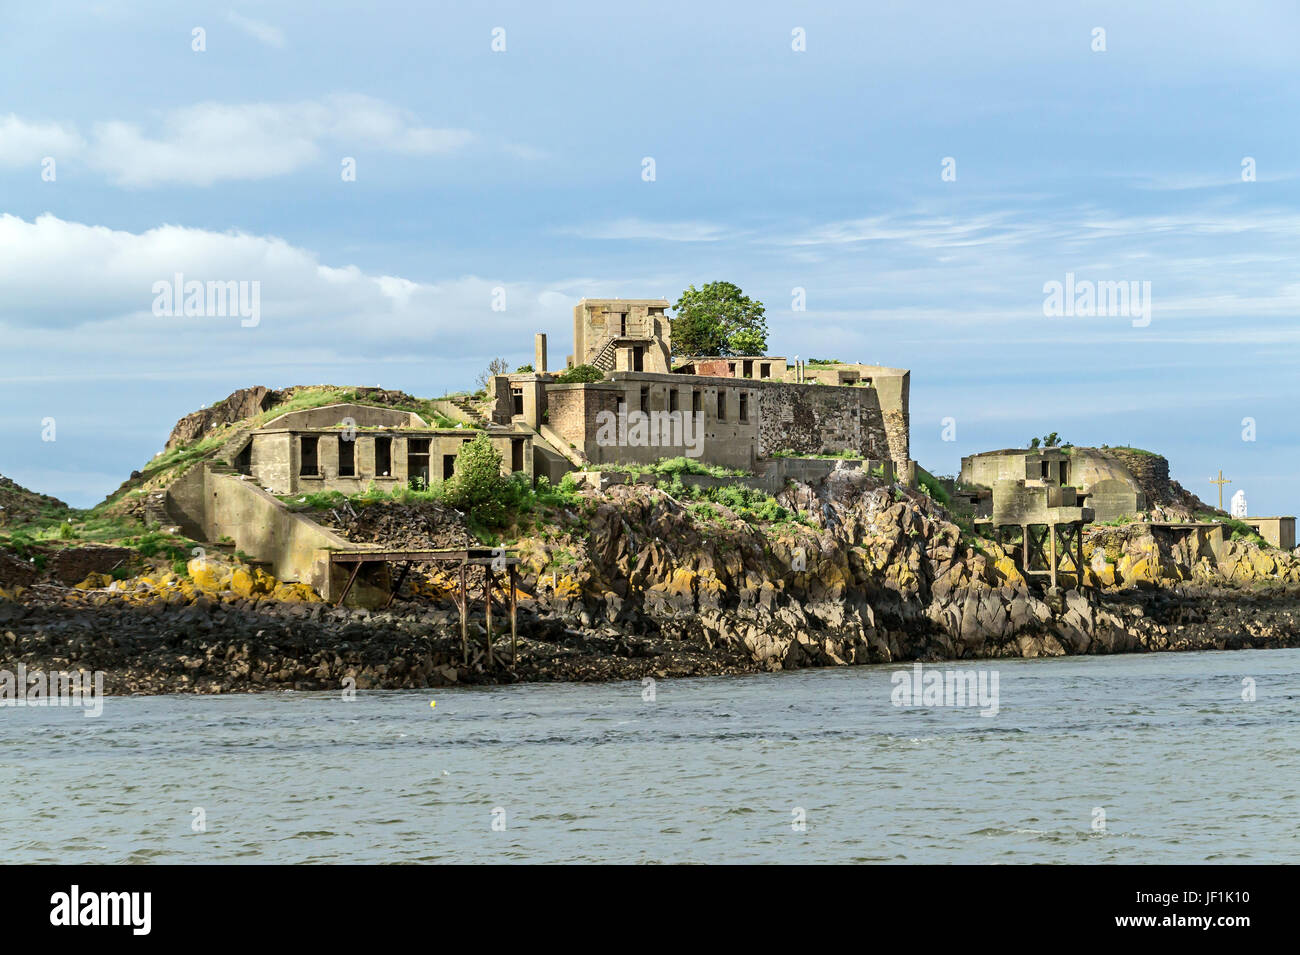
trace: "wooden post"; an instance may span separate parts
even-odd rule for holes
[[[1081,522],[1076,529],[1077,541],[1076,550],[1077,554],[1078,582],[1078,587],[1082,591],[1084,584],[1083,543],[1083,530],[1084,526]]]
[[[361,559],[354,562],[353,569],[345,586],[339,597],[336,606],[342,606],[345,599],[352,587],[358,575],[362,563]]]
[[[389,598],[385,605],[385,610],[392,604],[408,575],[411,568],[411,562],[409,561],[404,564],[396,584],[392,588]]]
[[[511,644],[512,652],[511,665],[514,666],[517,662],[517,569],[513,564],[509,567],[510,589]]]
[[[493,666],[492,634],[492,589],[494,581],[494,575],[490,565],[484,565],[485,581],[484,590],[486,606],[486,633],[485,637],[487,646],[487,662],[489,667]]]
[[[1051,587],[1054,591],[1057,587],[1057,565],[1058,561],[1057,552],[1057,525],[1053,523],[1048,525],[1050,543],[1049,548],[1049,559]]]
[[[467,570],[466,562],[462,560],[460,568],[460,592],[459,596],[460,618],[460,624],[464,664],[469,665],[469,648],[467,631],[468,605]]]
[[[1028,525],[1022,525],[1022,572],[1027,575],[1030,569],[1030,561],[1029,534]]]

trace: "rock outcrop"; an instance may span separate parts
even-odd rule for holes
[[[336,689],[349,677],[360,686],[397,687],[528,680],[626,679],[906,661],[1300,645],[1300,559],[1241,540],[1225,542],[1216,555],[1206,555],[1146,524],[1096,528],[1085,543],[1083,581],[1065,573],[1061,591],[1046,593],[1023,577],[1009,554],[989,541],[971,541],[928,496],[845,470],[814,487],[792,483],[778,498],[790,511],[782,520],[753,522],[719,504],[681,500],[653,487],[625,485],[581,493],[573,505],[531,517],[522,535],[510,545],[521,558],[520,660],[502,667],[509,636],[497,632],[498,666],[487,666],[480,605],[472,615],[469,661],[460,643],[454,579],[438,572],[412,578],[391,610],[375,613],[326,607],[303,585],[280,582],[257,568],[220,556],[191,560],[182,575],[162,570],[116,581],[97,571],[70,589],[46,578],[0,586],[0,664],[104,669],[112,692],[202,691],[225,692],[271,688]],[[359,540],[395,546],[451,545],[464,530],[456,514],[429,505],[385,502],[336,515],[338,525]]]

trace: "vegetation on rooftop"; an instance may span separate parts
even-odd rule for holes
[[[591,364],[579,364],[563,372],[557,376],[556,381],[560,383],[589,383],[603,380],[605,376],[601,369]]]
[[[767,330],[763,303],[747,297],[739,287],[729,282],[714,281],[698,289],[693,285],[683,292],[673,307],[675,314],[670,323],[674,351],[683,355],[712,356],[763,355],[767,347]]]

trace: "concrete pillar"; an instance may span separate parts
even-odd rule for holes
[[[547,371],[547,336],[543,333],[537,333],[535,336],[535,355],[534,368],[535,372],[540,373]]]

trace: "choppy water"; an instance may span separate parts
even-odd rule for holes
[[[777,862],[1300,862],[1300,649],[998,662],[1000,713],[987,719],[973,709],[904,709],[891,705],[891,666],[658,682],[654,702],[643,701],[641,684],[549,685],[431,691],[360,692],[353,703],[331,694],[276,693],[256,696],[109,698],[98,720],[71,709],[0,708],[0,837],[10,862],[432,862],[438,861]],[[193,808],[205,810],[207,832],[192,832]],[[1245,676],[1256,681],[1256,701],[1241,700]],[[791,828],[796,807],[806,814],[806,831]],[[1095,808],[1105,810],[1105,832],[1093,831]],[[504,810],[505,831],[492,829],[496,807]]]

